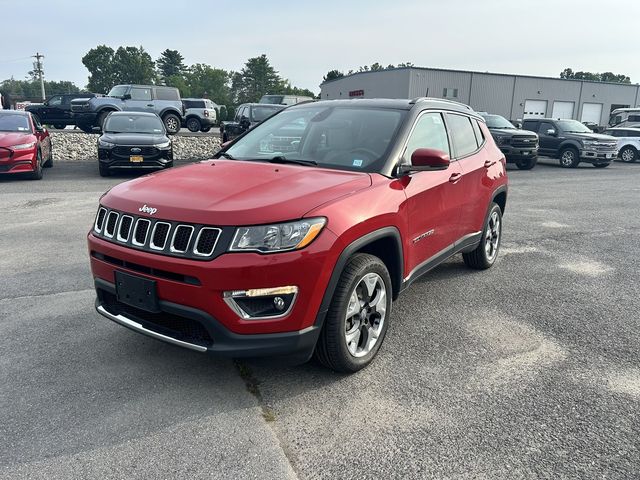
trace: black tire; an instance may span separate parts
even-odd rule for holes
[[[47,160],[44,164],[43,167],[46,168],[52,168],[53,166],[53,154],[51,146],[50,145],[49,156]]]
[[[225,131],[222,135],[222,143],[224,143],[228,141],[228,136],[226,132]]]
[[[77,127],[81,130],[86,133],[91,133],[93,132],[93,128],[91,125],[85,124],[78,124]]]
[[[377,257],[367,254],[356,254],[349,261],[342,272],[334,293],[326,318],[315,349],[314,356],[322,365],[339,372],[350,373],[358,371],[368,365],[376,355],[383,341],[388,328],[391,311],[392,286],[390,276],[384,263]],[[347,345],[347,320],[346,315],[352,293],[358,295],[356,288],[367,274],[376,274],[383,283],[386,291],[385,310],[382,324],[376,342],[365,355],[357,357],[351,354]],[[363,338],[366,345],[368,335]],[[376,296],[381,292],[376,290]]]
[[[518,160],[516,161],[516,165],[518,169],[523,170],[531,170],[537,163],[537,158],[529,158],[531,159]]]
[[[28,177],[32,180],[41,180],[43,177],[43,169],[42,158],[40,150],[38,150],[37,155],[36,165],[36,169],[35,171],[30,173]]]
[[[638,152],[633,146],[627,145],[621,149],[619,153],[619,157],[622,161],[626,163],[630,163],[635,162],[638,158]]]
[[[66,128],[66,125],[64,124],[55,124],[54,127],[59,130],[62,130]]]
[[[561,167],[566,168],[573,168],[577,167],[580,162],[579,154],[578,150],[574,147],[566,147],[560,151],[560,163]]]
[[[592,165],[596,168],[605,168],[609,166],[610,164],[610,162],[606,162],[604,163],[596,163]]]
[[[192,118],[187,119],[186,125],[189,131],[194,132],[198,132],[203,128],[199,119],[195,117],[190,117]]]
[[[101,177],[107,177],[111,176],[111,174],[110,170],[107,165],[102,164],[104,163],[99,162],[98,164],[99,168],[99,173]]]
[[[211,129],[210,125],[209,127],[202,127],[200,131],[205,133],[210,131]]]
[[[499,205],[493,202],[485,219],[484,225],[480,242],[474,251],[463,253],[463,259],[466,265],[475,269],[482,270],[490,268],[495,262],[498,256],[502,235],[502,212]],[[495,235],[491,222],[496,218],[496,214],[499,222],[497,228],[497,241],[494,246]],[[492,243],[491,254],[488,250],[487,244],[490,240]],[[493,232],[490,237],[488,235],[490,231]]]
[[[101,131],[103,130],[103,125],[105,121],[107,116],[112,112],[109,111],[102,111],[97,117],[97,118],[96,122]]]
[[[172,135],[178,133],[181,127],[181,119],[177,115],[172,113],[167,113],[169,114],[164,115],[162,119],[165,125],[168,134]]]

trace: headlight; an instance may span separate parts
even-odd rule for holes
[[[284,251],[301,249],[311,243],[318,235],[326,223],[326,218],[313,218],[297,221],[278,224],[244,227],[239,227],[236,231],[229,251],[256,251],[266,253],[280,252]]]
[[[166,141],[168,142],[157,144],[154,146],[161,149],[169,148],[171,145],[171,141]]]
[[[10,147],[9,148],[13,150],[23,150],[33,148],[36,144],[36,142],[30,142],[32,143],[27,143],[15,145]]]
[[[101,147],[111,148],[115,146],[115,144],[113,143],[101,140],[99,140],[97,144]]]
[[[505,145],[509,143],[510,142],[510,138],[505,136],[498,136],[496,139],[496,143],[499,145]]]
[[[585,140],[584,139],[583,144],[585,147],[596,147],[598,144],[598,142],[594,140]]]

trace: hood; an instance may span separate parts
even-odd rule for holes
[[[534,139],[538,135],[534,132],[519,129],[497,128],[489,128],[490,132],[497,135],[514,136],[516,135],[526,137],[533,137]]]
[[[118,145],[131,145],[140,146],[154,145],[162,143],[166,143],[169,139],[166,135],[162,134],[157,135],[153,134],[120,133],[104,133],[100,138],[100,140]]]
[[[342,171],[303,166],[229,160],[213,160],[159,172],[115,186],[101,201],[106,206],[139,215],[139,209],[144,205],[157,209],[155,217],[163,219],[222,226],[274,223],[302,218],[306,213],[322,204],[371,186],[371,177],[366,173]]]
[[[584,132],[586,133],[580,133],[568,132],[564,135],[576,137],[582,140],[594,140],[604,142],[617,142],[617,139],[615,137],[608,135],[592,133]]]
[[[14,145],[17,145],[31,142],[36,141],[36,136],[29,132],[21,133],[23,132],[0,132],[0,146],[5,147],[10,147]]]

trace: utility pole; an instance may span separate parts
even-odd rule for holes
[[[46,99],[44,81],[42,60],[45,56],[38,53],[32,57],[36,59],[34,63],[34,70],[38,75],[40,80],[41,88],[41,95],[43,101]]]

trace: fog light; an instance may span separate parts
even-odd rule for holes
[[[283,286],[285,287],[266,288],[243,290],[237,290],[224,292],[223,297],[226,303],[240,316],[245,319],[260,319],[275,318],[285,316],[291,309],[297,295],[298,288],[294,286]]]

